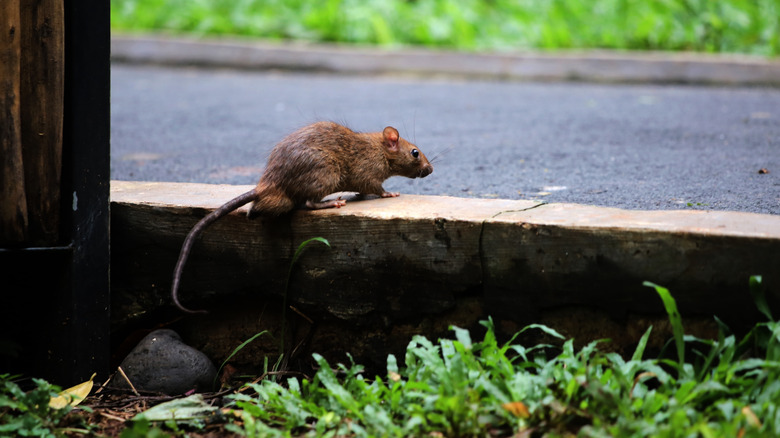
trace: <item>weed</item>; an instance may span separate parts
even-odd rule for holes
[[[288,306],[288,297],[290,281],[291,281],[294,267],[297,261],[307,247],[314,242],[319,242],[324,244],[330,249],[330,243],[325,238],[319,237],[313,237],[301,243],[296,250],[290,263],[283,293],[283,300],[280,343],[279,351],[280,357],[285,354],[284,347],[284,342],[286,335],[286,318]]]
[[[68,405],[59,409],[51,408],[50,403],[52,398],[57,396],[60,388],[41,379],[33,379],[35,388],[25,393],[13,380],[19,376],[12,376],[8,374],[0,374],[0,436],[20,436],[53,437],[63,436],[67,432],[87,433],[89,430],[64,427],[60,426],[65,416],[73,409]]]
[[[282,365],[285,353],[284,348],[284,342],[286,330],[286,324],[287,302],[290,280],[291,282],[294,266],[308,245],[314,242],[320,242],[330,247],[329,241],[321,237],[316,237],[307,240],[301,243],[296,250],[290,263],[283,293],[283,300],[280,343],[279,348],[279,356],[273,368],[269,369],[267,356],[264,361],[264,375],[268,375],[270,371],[278,371]],[[269,333],[266,329],[264,331],[257,333],[237,346],[233,351],[222,363],[217,371],[214,380],[214,385],[216,388],[216,380],[219,376],[221,371],[230,359],[231,359],[246,346],[260,336]]]
[[[675,300],[666,288],[650,283],[665,305],[672,327],[677,360],[644,358],[652,327],[648,327],[630,358],[599,350],[600,341],[594,341],[580,349],[552,329],[541,325],[529,325],[505,343],[498,342],[492,318],[481,322],[485,335],[477,342],[468,330],[452,326],[452,338],[433,342],[423,336],[414,336],[408,345],[401,364],[394,355],[388,355],[385,375],[371,378],[349,356],[349,364],[332,366],[321,355],[313,355],[319,368],[311,379],[290,378],[282,382],[270,379],[248,385],[255,393],[240,392],[228,397],[240,421],[226,425],[224,429],[247,436],[510,436],[651,436],[655,437],[780,436],[780,322],[774,321],[766,301],[761,276],[750,278],[750,290],[758,308],[767,318],[739,340],[719,319],[720,335],[714,340],[685,335]],[[0,375],[0,435],[57,437],[71,430],[58,426],[70,407],[60,410],[50,409],[49,402],[59,389],[41,380],[33,380],[38,387],[25,393],[6,375]],[[526,330],[540,330],[555,343],[527,347],[514,341]],[[165,436],[162,431],[141,420],[123,432],[122,437]],[[167,425],[177,435],[183,434],[175,422]]]
[[[214,379],[212,386],[216,387],[216,381],[224,367],[228,362],[231,359],[246,346],[260,336],[269,333],[265,330],[254,335],[237,346],[231,353],[222,363],[216,373]]]
[[[230,426],[249,436],[315,435],[320,436],[419,436],[430,434],[465,436],[544,434],[561,435],[576,433],[585,436],[777,436],[780,432],[780,364],[776,356],[780,348],[780,322],[761,323],[739,342],[722,323],[718,340],[701,339],[683,334],[682,322],[673,297],[664,287],[648,284],[656,289],[667,310],[673,329],[677,360],[643,358],[652,326],[644,333],[630,359],[598,350],[599,340],[575,351],[571,338],[558,346],[542,345],[527,347],[513,342],[517,335],[505,344],[498,344],[492,319],[481,322],[486,330],[483,340],[475,342],[468,331],[453,326],[454,339],[442,339],[435,343],[422,336],[414,336],[407,348],[403,367],[393,355],[388,356],[386,375],[369,379],[358,364],[336,365],[340,378],[323,356],[313,355],[320,368],[311,380],[291,378],[284,384],[267,381],[250,385],[256,395],[237,394],[232,397],[243,420],[243,427]],[[762,297],[760,276],[750,279],[754,296]],[[523,330],[537,329],[562,340],[556,331],[536,324]],[[746,355],[749,345],[764,358]],[[758,298],[759,309],[765,307],[763,298]],[[686,360],[686,351],[691,352],[692,360]]]

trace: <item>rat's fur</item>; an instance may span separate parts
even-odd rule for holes
[[[380,133],[357,133],[344,126],[331,122],[318,122],[299,129],[281,140],[271,151],[265,171],[254,189],[231,200],[206,216],[194,226],[185,239],[174,272],[171,293],[174,304],[181,310],[188,313],[205,313],[205,311],[193,311],[182,306],[178,299],[178,290],[182,271],[195,240],[207,227],[220,218],[252,201],[248,217],[284,215],[303,205],[311,209],[339,207],[346,205],[342,199],[323,202],[323,198],[332,193],[346,191],[378,195],[382,197],[394,197],[400,194],[386,192],[382,186],[383,182],[391,176],[424,177],[432,173],[433,167],[422,152],[413,144],[400,137],[396,129],[388,126]]]

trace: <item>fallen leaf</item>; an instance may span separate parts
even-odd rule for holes
[[[219,413],[219,408],[211,405],[205,402],[201,394],[196,394],[185,398],[177,399],[157,405],[133,417],[132,421],[143,419],[150,421],[163,421],[174,420],[178,422],[189,422],[195,420],[204,420],[212,416]]]
[[[51,397],[49,405],[50,407],[56,409],[61,409],[69,405],[71,406],[75,406],[82,402],[89,394],[93,386],[93,380],[97,373],[93,373],[89,380],[64,390],[59,393],[57,397]]]
[[[505,403],[501,405],[504,409],[508,411],[515,416],[521,418],[527,418],[531,415],[526,405],[521,402],[517,401],[515,402]]]

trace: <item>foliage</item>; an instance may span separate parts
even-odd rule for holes
[[[396,45],[421,45],[476,50],[591,48],[654,50],[687,50],[711,52],[735,52],[777,56],[780,52],[780,0],[720,0],[651,0],[532,0],[521,2],[509,0],[325,0],[111,0],[111,18],[113,30],[140,31],[158,30],[206,35],[240,35],[269,38]]]
[[[719,319],[720,333],[714,340],[685,335],[675,300],[666,288],[648,283],[657,292],[669,316],[674,335],[668,344],[674,350],[655,359],[644,358],[652,327],[647,328],[630,358],[599,350],[600,340],[575,350],[573,339],[566,339],[549,327],[531,324],[504,343],[498,341],[492,319],[482,322],[484,334],[481,341],[473,341],[471,331],[452,326],[452,338],[433,342],[422,336],[413,336],[401,365],[393,354],[388,356],[385,375],[368,378],[362,366],[354,363],[332,367],[321,355],[313,355],[319,367],[312,379],[288,378],[284,383],[269,379],[248,386],[255,394],[245,391],[229,396],[239,420],[224,427],[228,430],[248,436],[571,436],[651,436],[655,437],[780,436],[780,322],[773,321],[760,276],[750,278],[750,291],[760,312],[768,317],[739,340]],[[48,404],[59,388],[34,378],[36,388],[24,393],[7,373],[0,376],[0,435],[60,437],[69,432],[85,433],[89,430],[62,428],[63,418],[72,408],[54,409]],[[173,432],[165,432],[142,418],[124,430],[121,437],[185,435],[175,419],[163,423]],[[553,343],[527,347],[516,341],[524,331],[538,330]]]
[[[414,336],[407,349],[403,367],[392,354],[388,358],[386,375],[368,379],[359,364],[338,365],[335,370],[319,354],[314,357],[320,368],[312,380],[289,378],[284,386],[271,380],[250,385],[257,395],[239,394],[232,396],[243,420],[243,427],[229,426],[249,436],[345,436],[421,436],[434,433],[449,436],[474,436],[535,433],[552,435],[575,433],[585,436],[654,436],[658,437],[713,436],[780,436],[780,322],[761,323],[739,342],[723,325],[717,341],[675,334],[673,341],[677,350],[677,360],[643,358],[652,327],[645,332],[630,359],[598,350],[599,340],[576,351],[571,338],[558,347],[543,344],[528,348],[511,340],[504,344],[498,344],[492,320],[482,322],[486,330],[482,340],[474,343],[469,332],[453,326],[454,339],[442,339],[436,344],[421,336]],[[682,327],[673,297],[663,288],[653,285],[665,303],[672,325]],[[536,324],[525,329],[542,329],[550,338],[562,338],[553,330]],[[760,278],[753,278],[750,287],[759,296]],[[690,352],[693,361],[684,361],[684,351]]]
[[[15,377],[8,374],[0,374],[0,436],[19,436],[52,437],[64,436],[66,431],[76,431],[86,433],[86,430],[65,428],[60,426],[63,419],[72,409],[70,405],[57,409],[50,406],[51,399],[58,396],[60,388],[41,379],[33,379],[35,388],[27,392],[23,391],[14,381]]]

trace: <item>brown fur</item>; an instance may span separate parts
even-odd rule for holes
[[[190,313],[205,313],[187,309],[180,304],[177,293],[183,268],[195,239],[209,225],[234,210],[250,202],[249,218],[260,216],[279,216],[290,212],[298,206],[306,206],[312,209],[338,207],[345,205],[345,200],[321,201],[331,193],[346,191],[391,198],[400,194],[386,192],[381,184],[390,176],[403,176],[411,178],[424,177],[432,173],[433,168],[423,153],[413,144],[400,137],[395,128],[387,127],[380,133],[357,133],[344,126],[331,122],[319,122],[304,127],[290,134],[278,143],[271,152],[265,171],[254,189],[231,200],[199,221],[186,237],[176,265],[171,292],[174,304],[182,311]]]

